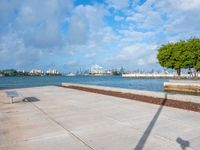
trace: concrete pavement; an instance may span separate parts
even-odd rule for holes
[[[188,95],[179,94],[163,92],[148,91],[142,90],[129,89],[114,87],[109,87],[93,85],[82,84],[68,83],[62,83],[62,86],[66,87],[69,86],[77,86],[82,87],[93,88],[102,90],[115,91],[119,92],[135,94],[137,95],[148,96],[158,98],[167,98],[167,99],[183,101],[189,102],[200,103],[200,96]]]
[[[44,87],[36,87],[32,88],[16,89],[20,97],[16,98],[14,104],[9,104],[9,98],[7,98],[3,90],[0,91],[0,150],[34,150],[38,149],[45,150],[78,150],[93,149],[98,150],[102,149],[109,150],[117,150],[150,149],[154,150],[167,149],[193,149],[198,150],[200,146],[200,113],[183,110],[174,108],[166,107],[109,96],[92,93],[59,87],[53,86],[48,86]],[[21,101],[25,97],[31,102]]]

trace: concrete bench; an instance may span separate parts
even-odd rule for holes
[[[7,98],[8,97],[10,97],[10,102],[12,105],[13,101],[14,98],[19,96],[17,92],[15,91],[6,91]]]

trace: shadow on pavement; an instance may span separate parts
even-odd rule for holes
[[[26,97],[22,100],[25,102],[35,102],[40,101],[38,98],[34,97]]]
[[[176,140],[177,143],[181,145],[180,146],[182,150],[186,150],[186,148],[190,146],[190,142],[182,139],[183,138],[178,137]]]
[[[155,114],[153,118],[146,129],[139,141],[135,148],[133,149],[138,150],[142,150],[152,130],[162,110],[164,105],[165,105],[165,104],[167,100],[167,93],[165,93],[165,97],[160,105],[160,106]]]

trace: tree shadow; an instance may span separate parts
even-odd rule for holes
[[[165,93],[165,97],[160,105],[160,106],[155,114],[153,118],[144,132],[142,136],[134,149],[137,150],[142,150],[152,130],[162,110],[164,105],[165,105],[165,104],[167,100],[167,93]]]
[[[23,100],[23,102],[36,102],[41,100],[35,97],[25,97]]]

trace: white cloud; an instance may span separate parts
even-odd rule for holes
[[[3,30],[3,27],[5,31],[6,27],[8,27],[12,20],[14,19],[13,14],[15,10],[18,5],[18,2],[17,1],[13,1],[9,2],[6,0],[1,0],[0,3],[0,33],[1,31],[1,27]]]
[[[200,12],[200,1],[198,0],[186,1],[188,0],[179,0],[175,1],[170,0],[160,3],[161,2],[157,3],[156,8],[159,13],[164,15],[165,17],[165,21],[163,24],[163,32],[165,33],[167,41],[174,40],[187,39],[194,36],[199,36],[200,34],[199,26],[200,20],[200,16],[198,15]]]
[[[137,5],[133,10],[128,12],[126,20],[127,21],[131,23],[133,25],[138,29],[149,30],[155,30],[163,24],[163,20],[160,13],[152,6],[157,5],[155,0],[148,0],[150,1],[146,1],[143,5]]]
[[[60,28],[60,26],[65,18],[66,18],[73,7],[73,4],[71,0],[47,0],[42,1],[38,0],[30,1],[23,0],[19,1],[11,0],[12,1],[2,0],[0,3],[0,41],[1,63],[5,65],[7,63],[14,67],[22,67],[28,68],[37,64],[42,59],[41,54],[51,54],[57,52],[58,49],[62,49],[64,47],[63,38],[63,34]]]
[[[107,4],[108,3],[110,7],[112,7],[116,9],[120,9],[127,8],[129,5],[129,0],[107,0]]]
[[[141,24],[141,28],[150,29],[154,29],[159,27],[165,22],[163,22],[159,13],[154,11],[149,11],[142,25]]]
[[[145,65],[146,64],[144,60],[145,59],[139,59],[137,62],[138,65],[141,66]]]
[[[115,16],[114,19],[116,21],[120,21],[124,19],[124,17],[119,16]]]
[[[129,21],[140,22],[144,21],[145,17],[143,14],[139,13],[133,13],[133,15],[127,17],[126,20]]]
[[[26,45],[41,48],[54,48],[60,46],[62,43],[62,34],[60,29],[60,25],[64,19],[66,15],[67,12],[69,12],[72,6],[71,1],[58,0],[58,1],[53,0],[45,1],[39,1],[35,0],[37,1],[26,1],[22,4],[20,8],[19,13],[16,18],[16,22],[15,27],[13,26],[16,32],[17,31],[20,36],[23,36],[25,40],[24,40]]]
[[[122,36],[121,40],[123,41],[130,42],[134,42],[143,41],[148,39],[150,38],[154,39],[152,38],[154,37],[156,33],[154,32],[146,31],[148,32],[142,32],[136,31],[132,30],[134,31],[128,30],[122,30],[118,31],[122,34]]]
[[[194,0],[190,1],[186,0],[179,0],[175,1],[171,0],[162,1],[154,0],[149,0],[144,3],[145,4],[139,5],[137,5],[132,11],[128,11],[126,19],[129,23],[129,27],[132,27],[131,31],[132,30],[140,30],[140,29],[145,31],[154,32],[162,34],[167,41],[174,38],[179,39],[184,39],[189,38],[192,36],[198,36],[200,32],[199,28],[198,27],[200,20],[200,15],[196,15],[200,13],[200,1],[198,0]]]
[[[149,69],[148,66],[149,68],[152,64],[154,66],[156,63],[156,53],[157,45],[151,44],[153,45],[142,43],[135,43],[137,44],[129,45],[125,47],[113,58],[108,59],[107,62],[117,66],[122,65],[132,69],[141,68],[141,67],[144,68]]]
[[[82,5],[79,5],[74,9],[72,17],[70,18],[69,33],[68,35],[70,44],[82,45],[87,44],[88,40],[89,42],[90,35],[94,33],[100,29],[103,25],[103,17],[105,13],[103,9],[104,8],[87,5],[85,6]]]
[[[118,36],[114,33],[112,28],[106,25],[104,21],[104,17],[107,13],[107,12],[104,7],[100,6],[93,6],[85,5],[87,6],[79,5],[74,9],[73,14],[70,19],[70,21],[68,35],[69,44],[75,46],[76,51],[84,50],[88,51],[92,50],[92,51],[96,50],[97,51],[103,48],[106,44],[110,44],[117,40]]]
[[[36,65],[40,57],[41,53],[38,49],[31,48],[27,49],[24,44],[23,39],[22,39],[15,34],[11,34],[6,36],[1,37],[0,42],[0,62],[1,64],[5,64],[5,66],[15,66],[21,68],[19,67],[30,66],[34,66],[35,63]]]
[[[200,7],[200,1],[198,0],[175,0],[177,1],[170,0],[170,1],[173,7],[174,6],[176,10],[177,8],[185,11],[194,10],[199,9]]]
[[[83,65],[76,60],[76,58],[83,57],[83,59],[92,59],[88,63],[99,62],[121,66],[120,63],[129,65],[133,67],[138,66],[155,65],[156,59],[156,46],[169,41],[174,41],[188,38],[192,36],[200,36],[199,24],[200,24],[200,0],[176,0],[178,1],[168,0],[163,1],[155,0],[148,0],[139,5],[138,0],[134,1],[130,0],[108,0],[104,3],[87,4],[74,6],[72,0],[36,0],[32,1],[24,0],[0,0],[0,60],[1,64],[9,64],[15,66],[31,66],[41,62],[48,66],[48,61],[55,66],[59,66],[60,62],[64,63],[69,66],[66,62],[67,57],[69,62],[78,62],[73,65]],[[15,61],[10,62],[10,58]],[[112,60],[111,57],[116,56]]]

